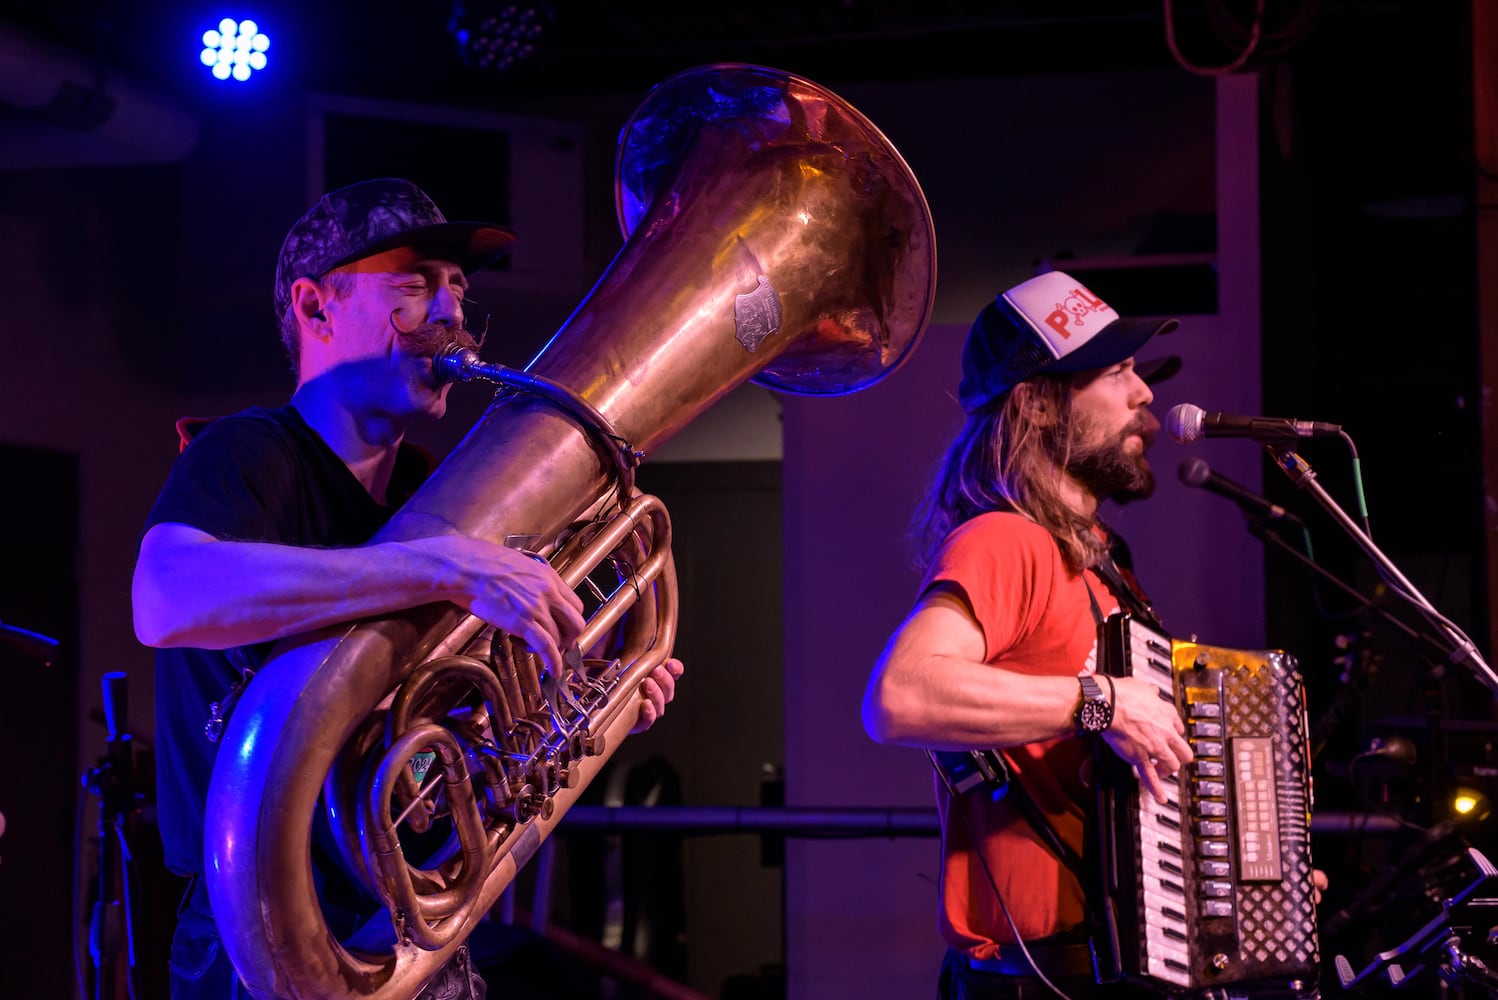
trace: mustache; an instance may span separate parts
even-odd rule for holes
[[[1147,449],[1152,444],[1160,428],[1159,422],[1146,412],[1142,415],[1138,416],[1130,422],[1121,434],[1120,441],[1131,435],[1137,434],[1142,438]]]
[[[402,351],[416,357],[432,357],[448,347],[466,348],[477,352],[487,337],[487,331],[481,331],[477,337],[464,326],[455,326],[439,323],[424,323],[408,331],[399,331],[398,338]]]

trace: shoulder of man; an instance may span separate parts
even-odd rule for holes
[[[1055,543],[1048,531],[1036,522],[1021,514],[1009,511],[994,511],[977,515],[953,530],[946,544],[963,543],[1018,545],[1027,548],[1055,548]]]
[[[212,427],[218,434],[233,428],[258,425],[266,428],[277,427],[284,430],[289,428],[289,407],[270,409],[259,407],[251,407],[233,414],[215,417],[185,416],[178,419],[175,424],[179,442],[179,453],[184,451],[196,440]]]
[[[1046,529],[1021,514],[1010,512],[990,512],[969,519],[950,534],[935,557],[926,575],[925,586],[938,579],[970,576],[980,580],[1013,577],[1039,581],[1042,586],[1064,568],[1056,542]]]

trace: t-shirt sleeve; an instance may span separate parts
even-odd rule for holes
[[[984,634],[986,663],[998,661],[1038,627],[1058,567],[1055,543],[1044,529],[1015,514],[998,513],[979,516],[963,524],[945,541],[928,571],[925,587],[940,583],[953,584],[963,592]]]
[[[178,457],[161,492],[147,518],[146,529],[161,523],[182,523],[224,540],[275,541],[282,532],[269,512],[286,508],[285,500],[295,489],[294,466],[285,440],[270,420],[238,416],[222,418],[209,426]]]

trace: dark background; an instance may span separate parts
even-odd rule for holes
[[[60,51],[125,110],[138,87],[199,121],[191,142],[166,127],[143,134],[133,159],[109,130],[110,108],[82,87],[35,99],[14,76],[0,94],[1,206],[13,252],[41,282],[8,290],[7,342],[57,341],[59,362],[24,378],[89,429],[90,449],[75,447],[27,410],[0,427],[7,469],[0,496],[6,529],[0,619],[57,636],[63,648],[49,669],[5,650],[12,689],[2,739],[13,762],[44,758],[53,782],[18,764],[0,779],[0,803],[11,822],[0,848],[10,966],[38,970],[33,992],[69,965],[73,916],[57,882],[77,864],[86,879],[98,845],[73,835],[82,777],[103,752],[97,676],[130,666],[133,726],[149,746],[148,671],[129,631],[128,574],[136,528],[174,446],[170,423],[186,405],[216,412],[285,395],[285,362],[266,345],[265,282],[229,285],[224,273],[266,274],[276,240],[307,200],[278,157],[301,161],[306,94],[333,94],[481,112],[538,113],[584,121],[583,180],[588,193],[580,288],[601,274],[618,245],[608,203],[613,149],[591,136],[618,125],[652,85],[694,65],[739,61],[784,68],[835,88],[947,82],[958,105],[967,80],[1017,79],[1041,90],[1092,77],[1160,74],[1170,88],[1210,87],[1204,67],[1232,65],[1247,45],[1254,4],[1226,2],[885,3],[845,0],[753,5],[554,3],[541,14],[534,52],[501,74],[468,65],[452,38],[452,4],[274,3],[236,13],[200,4],[64,0],[0,6],[0,24]],[[1266,3],[1257,47],[1234,71],[1258,73],[1262,412],[1336,421],[1357,441],[1374,539],[1487,654],[1491,624],[1482,437],[1491,385],[1483,376],[1481,291],[1495,283],[1479,244],[1481,171],[1474,156],[1474,56],[1494,43],[1474,36],[1472,4],[1411,1]],[[1264,557],[1263,644],[1296,651],[1306,664],[1312,716],[1327,735],[1316,789],[1320,810],[1378,810],[1429,827],[1460,778],[1487,790],[1495,773],[1490,694],[1437,652],[1271,549]],[[379,172],[417,172],[451,217],[493,218],[511,190],[504,140],[432,121],[362,130],[352,119],[330,126],[325,174],[333,184]],[[762,526],[752,543],[731,535],[719,545],[780,551],[763,504],[781,489],[778,466],[707,472],[683,462],[659,488],[686,522],[753,500],[730,526],[703,521],[697,537]],[[277,24],[268,72],[241,88],[213,83],[191,59],[166,57],[226,12]],[[1088,275],[1092,287],[1124,312],[1211,312],[1212,268]],[[1425,850],[1410,837],[1330,838],[1317,848],[1335,883],[1325,913],[1335,916],[1376,873]],[[1265,459],[1262,490],[1313,523],[1318,562],[1368,595],[1381,590],[1367,560]],[[1418,877],[1388,890],[1329,946],[1367,954],[1389,945],[1432,892]],[[707,801],[754,803],[780,760],[778,718],[736,736],[743,773],[720,766]],[[1155,211],[1130,238],[1134,254],[1212,254],[1218,239],[1211,211]],[[974,103],[938,155],[1011,166],[1031,152],[1004,143],[1005,124]],[[154,405],[118,388],[128,382],[157,396],[149,469],[111,415]],[[1355,495],[1343,445],[1311,442],[1302,450],[1334,497]],[[1354,758],[1375,738],[1399,734],[1418,747],[1414,767]],[[1197,142],[1140,121],[1138,137],[1164,168]],[[980,298],[944,285],[933,322],[965,326]],[[776,919],[781,904],[774,867],[756,872],[758,909],[744,923]],[[682,653],[725,663],[736,651],[713,648],[731,626],[702,627]],[[28,162],[19,151],[34,144],[95,152]],[[81,489],[112,493],[112,511],[80,514]],[[520,363],[545,339],[536,332],[501,345]],[[541,315],[578,296],[563,283],[550,300],[518,307]],[[681,556],[686,574],[704,575],[716,548]],[[759,611],[757,638],[774,649],[781,623]],[[1205,555],[1200,588],[1236,570]],[[760,847],[751,837],[722,850],[739,857],[753,867]],[[83,560],[105,567],[89,588],[78,582]],[[735,608],[713,608],[693,621],[732,621]],[[0,56],[21,79],[31,71],[5,46]],[[1015,214],[1044,219],[1048,205],[1024,205]],[[774,584],[778,560],[751,573]],[[772,928],[767,960],[785,960]],[[95,356],[69,358],[74,342]],[[738,648],[749,661],[774,654]],[[1059,232],[1046,255],[1067,248]]]

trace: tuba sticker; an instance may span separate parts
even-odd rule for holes
[[[736,296],[734,304],[735,337],[749,353],[754,353],[764,340],[779,331],[782,321],[779,298],[766,275],[759,275],[757,288],[751,293]]]

